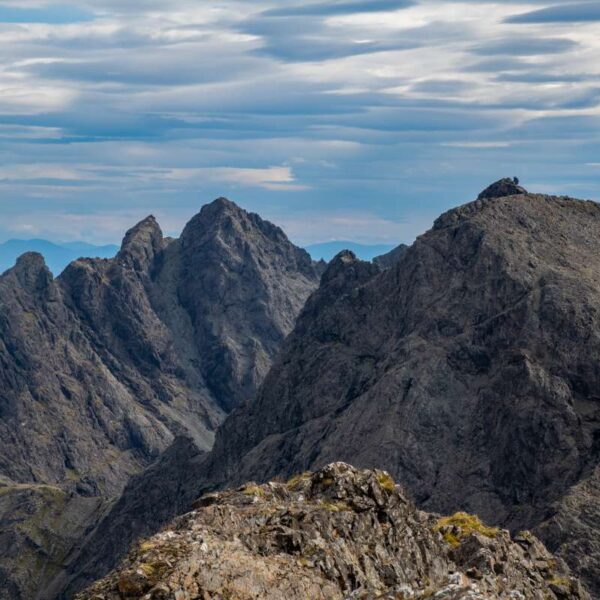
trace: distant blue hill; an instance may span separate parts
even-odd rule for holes
[[[43,255],[48,266],[54,275],[60,274],[69,263],[78,258],[83,257],[112,258],[118,251],[119,247],[114,245],[97,246],[83,242],[76,242],[56,243],[41,239],[19,240],[13,239],[0,244],[0,274],[13,266],[19,256],[27,252],[37,252]]]
[[[376,257],[389,252],[397,246],[384,244],[374,245],[365,245],[347,241],[333,241],[331,242],[321,243],[307,246],[306,249],[314,260],[324,260],[328,262],[340,252],[344,250],[350,250],[360,259],[370,261]]]

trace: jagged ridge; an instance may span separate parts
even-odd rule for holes
[[[104,510],[90,511],[82,503],[65,501],[62,495],[105,496],[118,495],[129,478],[160,456],[178,434],[188,436],[202,451],[211,448],[215,430],[230,409],[250,397],[257,388],[310,292],[318,285],[318,274],[307,253],[292,245],[280,229],[222,198],[205,207],[187,226],[179,240],[165,239],[154,217],[149,217],[127,232],[117,257],[109,260],[77,259],[55,280],[39,254],[22,255],[15,267],[0,277],[0,475],[0,557],[0,599],[30,598],[45,588],[79,542],[75,529],[82,535],[91,529]],[[57,494],[36,494],[27,511],[11,511],[23,494],[22,485],[43,485],[59,486]],[[12,555],[23,552],[23,563],[15,567]],[[79,524],[72,529],[61,525],[65,520]]]
[[[282,600],[373,598],[464,600],[526,599],[531,600],[590,599],[562,562],[553,558],[536,538],[523,532],[512,541],[508,532],[486,527],[473,516],[459,515],[445,519],[419,512],[384,471],[361,471],[337,462],[315,473],[296,476],[287,483],[247,484],[236,490],[206,495],[196,502],[194,512],[179,518],[161,533],[136,545],[127,559],[114,573],[77,596],[77,600],[91,600],[216,598]]]

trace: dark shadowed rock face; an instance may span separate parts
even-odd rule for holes
[[[391,268],[397,263],[408,249],[408,245],[402,244],[385,254],[378,256],[373,259],[373,262],[382,269],[386,269]]]
[[[445,519],[419,512],[385,471],[360,471],[342,463],[335,463],[314,474],[306,473],[285,483],[247,484],[236,490],[206,495],[196,502],[194,511],[178,519],[161,533],[136,545],[117,570],[76,597],[80,600],[121,600],[125,598],[256,598],[276,600],[401,598],[455,600],[527,599],[531,600],[586,599],[590,598],[561,561],[554,559],[533,535],[522,533],[513,541],[508,532],[487,527],[471,515],[461,514]]]
[[[15,482],[56,484],[89,495],[116,493],[129,477],[157,457],[179,433],[192,437],[203,450],[211,447],[215,429],[229,410],[252,395],[267,371],[278,348],[308,296],[319,280],[308,254],[292,245],[280,229],[246,212],[223,198],[207,206],[189,223],[179,240],[165,240],[154,217],[148,217],[127,233],[120,251],[113,260],[76,260],[55,280],[38,254],[25,254],[0,280],[0,474]]]

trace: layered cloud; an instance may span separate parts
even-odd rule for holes
[[[56,240],[87,234],[95,242],[114,242],[123,223],[155,212],[171,234],[205,202],[222,194],[283,224],[299,243],[351,237],[363,242],[411,241],[442,209],[470,199],[493,178],[516,174],[531,188],[588,197],[600,197],[597,166],[600,116],[600,18],[597,2],[554,3],[550,1],[358,0],[226,0],[213,4],[191,1],[85,0],[72,4],[17,0],[0,2],[0,47],[4,58],[0,73],[0,239],[32,228]]]

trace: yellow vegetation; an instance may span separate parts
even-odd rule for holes
[[[311,472],[303,472],[305,473],[295,475],[287,482],[287,486],[290,490],[294,490],[300,482],[308,480],[311,476]]]
[[[566,578],[555,575],[554,575],[550,581],[549,582],[550,585],[552,585],[565,588],[569,588],[570,586],[570,581]]]
[[[434,528],[435,531],[442,532],[444,540],[453,547],[460,545],[461,541],[473,533],[477,533],[489,538],[495,538],[499,533],[499,529],[487,526],[481,522],[477,516],[462,512],[459,512],[449,517],[444,517],[439,520]]]
[[[328,511],[333,512],[352,511],[351,507],[346,504],[347,503],[339,502],[332,503],[325,501],[318,504],[323,508]]]
[[[156,544],[152,542],[148,541],[145,541],[140,543],[140,551],[145,552],[147,552],[155,548],[156,548]]]
[[[265,493],[263,489],[260,487],[256,485],[249,485],[244,488],[242,493],[245,495],[263,497]]]
[[[384,472],[380,472],[377,476],[378,481],[381,487],[387,491],[392,492],[395,490],[396,485],[393,479],[388,473]]]
[[[139,565],[139,569],[148,577],[152,577],[154,575],[155,571],[154,567],[149,564],[143,563]]]

